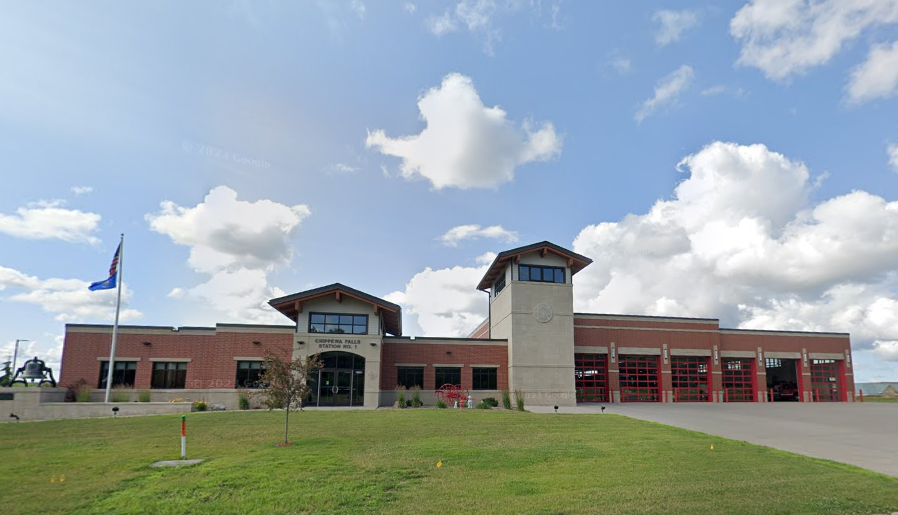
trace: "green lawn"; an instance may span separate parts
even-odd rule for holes
[[[870,402],[893,403],[898,403],[898,397],[893,398],[881,397],[865,397],[863,402]]]
[[[274,448],[282,432],[283,412],[240,412],[189,414],[189,456],[207,458],[205,463],[185,469],[149,469],[150,462],[179,457],[179,416],[169,416],[8,424],[0,425],[0,495],[5,513],[150,513],[154,514],[285,513],[399,513],[678,514],[868,514],[898,511],[898,480],[859,469],[614,415],[543,415],[501,411],[420,409],[363,411],[308,411],[291,416],[294,447]]]

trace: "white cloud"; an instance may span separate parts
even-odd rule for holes
[[[72,193],[78,196],[91,193],[93,190],[93,188],[88,186],[72,186],[71,189]]]
[[[440,87],[430,89],[419,98],[418,107],[426,126],[420,134],[395,138],[388,137],[383,130],[368,131],[366,146],[377,150],[384,154],[402,158],[401,173],[407,180],[419,176],[428,179],[436,190],[448,187],[466,188],[494,188],[513,179],[516,167],[530,162],[548,160],[561,153],[562,140],[549,121],[536,128],[531,122],[524,122],[520,130],[508,118],[500,107],[485,108],[470,78],[454,73],[445,76]]]
[[[609,66],[614,69],[615,72],[620,75],[626,75],[632,71],[632,63],[630,59],[624,58],[619,56],[615,54],[608,63]]]
[[[716,85],[711,87],[707,88],[699,93],[703,96],[712,96],[720,94],[726,92],[726,87],[722,85]]]
[[[439,16],[432,17],[427,20],[427,26],[431,33],[437,36],[441,36],[454,31],[457,29],[453,16],[448,12],[447,12]]]
[[[58,239],[69,242],[84,242],[92,244],[99,243],[99,239],[94,236],[101,218],[99,214],[64,208],[64,201],[58,200],[34,202],[22,208],[18,208],[15,215],[7,215],[0,213],[0,232],[16,237],[26,239]]]
[[[884,361],[889,361],[898,362],[898,341],[889,341],[885,342],[879,341],[874,343],[872,351],[876,357]]]
[[[898,143],[894,143],[887,146],[887,150],[889,157],[889,163],[894,170],[898,173]]]
[[[101,323],[111,323],[114,317],[116,298],[116,289],[95,291],[88,291],[89,282],[78,279],[61,279],[57,278],[41,279],[11,268],[0,266],[0,292],[10,292],[2,298],[8,301],[36,305],[47,312],[56,314],[55,319],[60,322],[80,322],[87,321]],[[123,308],[120,314],[120,320],[125,321],[138,319],[143,316],[140,311],[125,307],[132,294],[126,282],[123,286],[122,296]],[[105,278],[106,270],[101,275]]]
[[[335,163],[328,166],[326,170],[327,174],[339,174],[356,172],[359,168],[346,163]]]
[[[505,229],[499,225],[484,227],[476,224],[453,227],[439,238],[445,246],[457,247],[461,240],[483,238],[491,238],[506,242],[514,242],[518,241],[518,233],[515,231],[510,231]]]
[[[352,0],[351,4],[351,8],[355,14],[359,17],[360,20],[364,20],[366,12],[366,8],[364,3],[359,0]]]
[[[432,15],[427,18],[425,23],[428,30],[434,35],[439,37],[458,30],[466,30],[470,33],[482,37],[484,41],[483,50],[488,56],[494,54],[496,44],[502,41],[502,31],[499,26],[502,18],[515,15],[523,11],[528,7],[532,17],[541,19],[548,17],[548,27],[556,30],[563,28],[558,19],[560,8],[559,3],[553,3],[550,9],[544,14],[541,2],[527,2],[519,0],[508,0],[504,1],[490,0],[463,0],[439,14]]]
[[[657,201],[645,215],[628,215],[618,222],[586,226],[574,241],[573,250],[594,259],[594,263],[576,276],[575,309],[579,311],[681,316],[720,317],[723,325],[748,328],[850,332],[856,349],[878,350],[879,355],[891,355],[891,345],[877,342],[898,342],[898,204],[859,190],[812,205],[808,201],[815,185],[806,166],[762,146],[715,142],[682,160],[677,169],[690,175],[675,188],[673,199]]]
[[[404,291],[397,291],[385,296],[385,300],[400,304],[403,308],[405,316],[415,316],[424,336],[467,336],[488,316],[488,299],[486,294],[475,289],[495,254],[487,254],[476,260],[484,265],[477,267],[457,267],[435,270],[428,268],[417,274],[406,284]]]
[[[409,14],[415,14],[417,8],[415,4],[411,2],[406,2],[404,5],[404,10]]]
[[[751,0],[738,11],[731,21],[730,28],[731,35],[743,44],[737,64],[759,68],[769,79],[784,80],[791,76],[803,74],[810,68],[825,64],[840,51],[845,44],[861,35],[866,29],[898,22],[898,0],[821,0],[810,2],[802,0]]]
[[[654,89],[654,96],[644,102],[635,116],[636,122],[641,122],[663,106],[675,104],[680,94],[691,86],[694,79],[694,71],[690,66],[684,65],[675,71],[659,80]]]
[[[215,307],[223,310],[234,319],[264,323],[278,321],[277,314],[263,302],[284,293],[268,285],[267,274],[279,267],[289,263],[294,253],[289,240],[310,212],[306,205],[287,206],[268,200],[252,202],[238,200],[236,191],[220,186],[210,191],[203,202],[194,207],[181,207],[169,201],[161,202],[161,212],[145,216],[154,231],[168,236],[177,244],[190,247],[189,267],[211,276],[207,282],[188,290],[176,288],[169,293],[170,297],[186,296],[202,300]]]
[[[678,41],[684,32],[697,26],[699,22],[698,15],[693,11],[686,10],[682,11],[660,10],[653,14],[652,20],[660,24],[655,36],[657,45],[661,47]]]
[[[849,101],[856,104],[866,102],[878,98],[885,98],[894,95],[898,87],[898,40],[891,45],[876,45],[872,47],[866,60],[852,71],[847,89]]]

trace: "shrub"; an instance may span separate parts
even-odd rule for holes
[[[485,403],[490,407],[498,407],[499,403],[495,398],[491,397],[483,398],[481,402]]]
[[[75,402],[91,402],[91,389],[85,382],[85,384],[78,386],[75,392]]]
[[[194,401],[192,405],[192,411],[198,411],[196,412],[207,411],[208,409],[208,403],[204,400],[197,400],[199,401]]]
[[[67,389],[64,398],[64,402],[77,402],[77,393],[81,388],[86,387],[87,383],[85,379],[80,379],[75,382],[67,386]]]
[[[185,400],[184,398],[176,397],[177,398],[172,398],[168,399],[168,402],[172,403],[185,402]]]
[[[118,385],[113,387],[110,396],[110,400],[115,403],[124,403],[130,401],[131,391],[130,385]]]
[[[138,401],[141,402],[151,402],[151,392],[148,390],[140,390],[138,393]]]
[[[477,409],[485,409],[487,410],[492,409],[493,406],[484,399],[477,403],[475,407]]]
[[[507,390],[503,390],[502,393],[502,404],[504,409],[510,410],[512,409],[511,396],[510,392]]]
[[[516,388],[515,393],[516,407],[518,411],[525,411],[524,402],[524,395],[522,391]]]
[[[419,386],[415,386],[410,389],[412,397],[411,402],[411,406],[416,408],[423,406],[423,402],[421,401],[420,396],[421,389]]]
[[[445,409],[449,407],[448,406],[443,400],[439,399],[438,399],[436,403],[437,408],[441,409]]]
[[[405,387],[401,385],[397,385],[394,389],[396,393],[397,399],[397,405],[400,409],[406,407],[405,391],[406,391]]]
[[[240,410],[250,410],[250,402],[249,395],[245,392],[242,391],[238,393],[238,404]]]

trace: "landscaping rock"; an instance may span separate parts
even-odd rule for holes
[[[180,467],[194,465],[202,462],[204,459],[193,459],[189,460],[173,460],[155,462],[149,466],[156,468],[163,467]]]

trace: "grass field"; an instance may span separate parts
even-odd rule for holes
[[[372,513],[699,514],[868,514],[898,511],[898,480],[867,471],[615,415],[542,415],[501,411],[420,409],[363,411],[308,411],[291,416],[293,447],[275,448],[282,433],[283,412],[232,412],[188,415],[189,457],[207,458],[203,464],[183,469],[150,469],[150,462],[179,457],[180,416],[82,420],[0,425],[0,488],[4,513],[150,513],[155,514],[284,513]]]
[[[894,398],[878,397],[865,397],[864,402],[870,402],[893,403],[898,403],[898,397]]]

